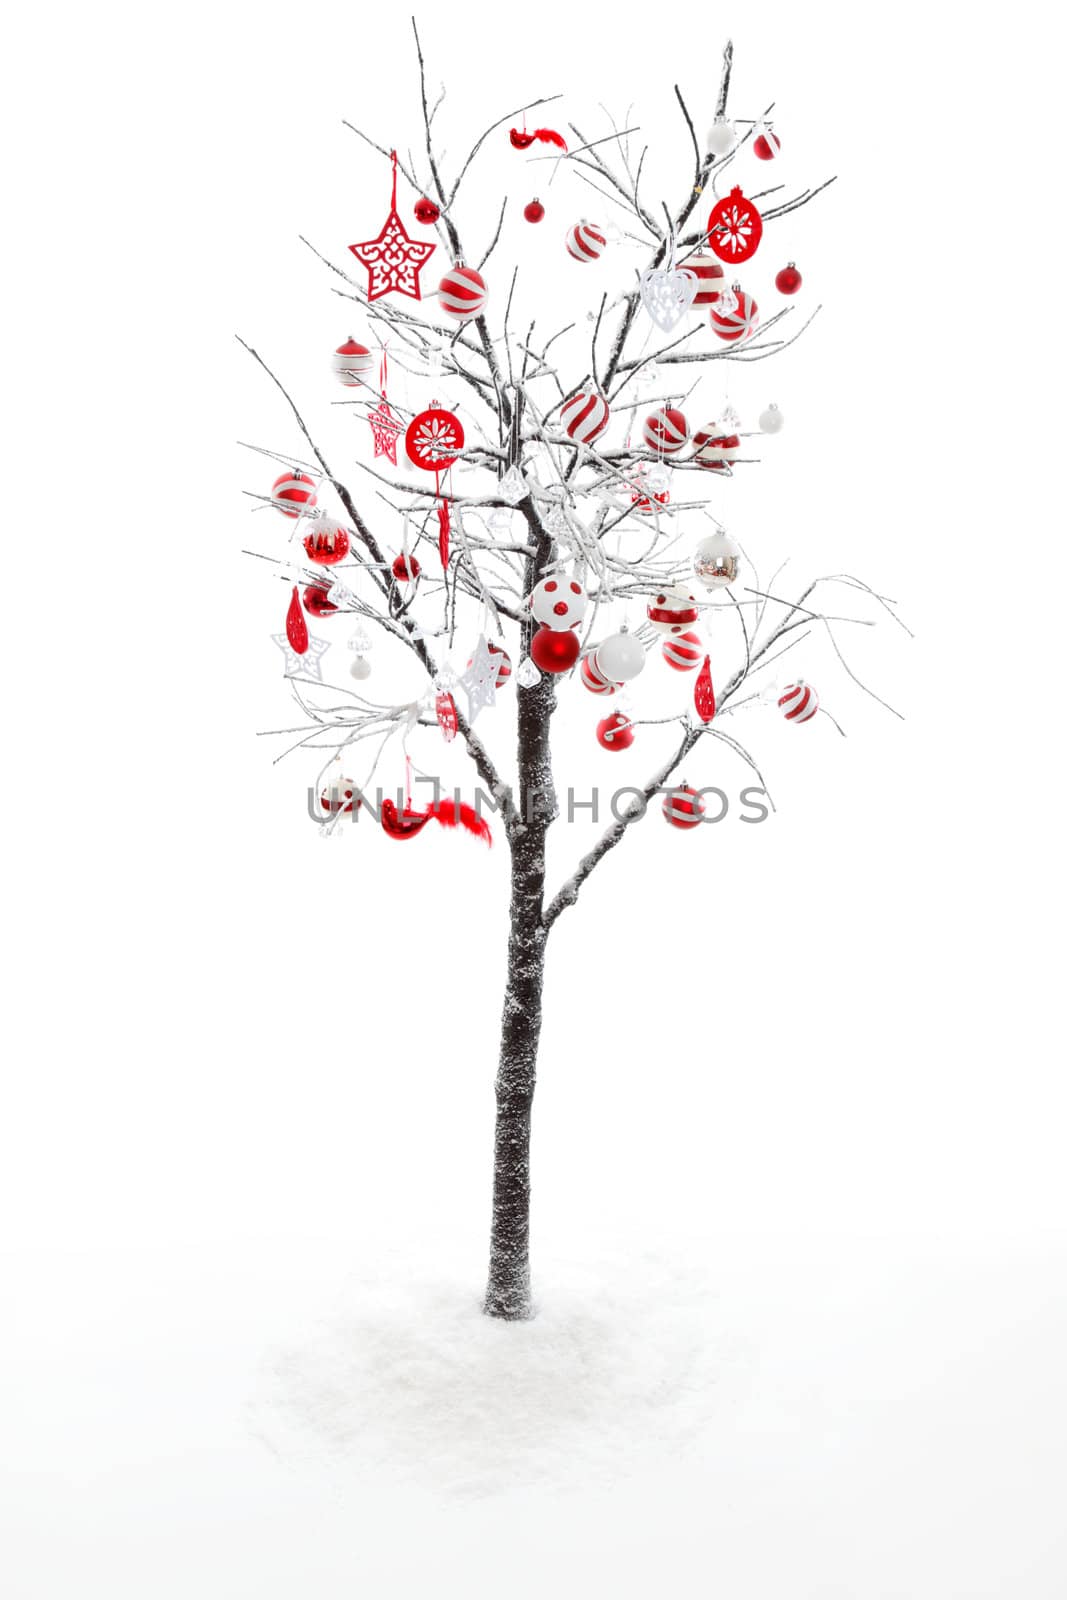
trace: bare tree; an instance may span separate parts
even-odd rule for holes
[[[428,694],[417,706],[380,706],[349,689],[332,691],[325,706],[312,677],[290,672],[291,690],[304,717],[291,748],[346,750],[365,741],[379,753],[394,736],[437,725],[431,705],[443,681],[437,651],[453,643],[461,610],[482,607],[501,632],[517,631],[525,664],[536,628],[527,600],[546,574],[568,568],[581,574],[592,605],[586,647],[601,606],[640,601],[691,577],[691,555],[679,551],[680,518],[693,512],[693,501],[635,507],[635,482],[658,459],[643,444],[596,448],[577,445],[559,421],[565,401],[590,387],[617,411],[633,410],[643,374],[685,375],[711,361],[763,361],[792,342],[785,308],[745,341],[706,349],[693,344],[698,322],[647,355],[633,353],[635,326],[643,319],[640,284],[597,310],[590,339],[579,323],[536,339],[536,322],[520,335],[511,325],[517,269],[503,303],[502,333],[494,335],[485,314],[451,327],[425,303],[372,300],[349,273],[325,261],[341,281],[335,292],[356,303],[389,338],[390,358],[414,370],[437,369],[468,398],[472,434],[459,457],[467,484],[480,472],[487,486],[482,494],[396,481],[362,462],[367,489],[358,495],[334,473],[289,394],[258,353],[246,346],[285,396],[310,453],[306,459],[265,451],[291,470],[304,469],[334,489],[347,518],[351,554],[333,573],[342,608],[409,647],[425,669]],[[839,621],[818,608],[828,583],[844,584],[894,615],[888,601],[848,575],[815,580],[791,601],[756,583],[714,602],[736,618],[744,659],[720,689],[711,722],[682,711],[674,748],[553,894],[546,887],[546,837],[558,813],[552,770],[551,733],[557,678],[548,672],[519,674],[517,748],[513,774],[507,777],[459,705],[456,729],[499,814],[510,855],[510,928],[498,1074],[489,1276],[484,1309],[495,1318],[520,1319],[532,1315],[529,1255],[531,1111],[535,1089],[546,943],[558,919],[576,903],[586,882],[703,739],[718,739],[759,774],[754,758],[722,724],[729,712],[759,691],[759,673],[817,627],[826,629],[840,656],[832,625]],[[692,178],[679,205],[649,206],[641,186],[646,150],[636,151],[628,128],[590,140],[572,123],[570,149],[553,155],[625,220],[623,231],[648,244],[647,270],[683,262],[708,239],[691,221],[702,195],[718,198],[717,182],[763,120],[740,121],[735,147],[720,156],[703,149],[683,95],[674,88],[692,158]],[[471,168],[491,134],[550,100],[519,107],[491,124],[450,177],[439,157],[422,48],[415,28],[423,114],[422,154],[395,158],[403,180],[439,207],[438,236],[450,261],[487,263],[502,236],[503,209],[479,255],[461,238],[458,201]],[[441,577],[398,582],[375,526],[375,516],[415,526],[412,552],[435,550],[440,505],[446,505],[456,538]],[[637,558],[624,556],[608,536],[626,520],[639,518],[649,531]],[[766,225],[811,200],[819,188],[787,196],[778,191],[762,214]],[[733,51],[725,46],[716,117],[726,116]],[[511,507],[522,520],[523,535],[495,527],[491,511]],[[523,472],[522,499],[502,495],[499,485],[512,468]],[[323,573],[282,562],[289,576],[322,583]],[[701,461],[672,459],[673,473],[701,472]],[[394,152],[352,129],[385,158]]]

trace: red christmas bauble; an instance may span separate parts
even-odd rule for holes
[[[289,517],[298,517],[302,512],[315,506],[317,498],[313,478],[298,471],[285,471],[277,478],[272,486],[271,499],[276,508]]]
[[[665,639],[662,646],[662,653],[667,665],[678,671],[693,671],[699,666],[704,655],[704,647],[697,632],[688,631]]]
[[[761,134],[754,140],[753,151],[757,158],[763,161],[773,160],[780,151],[781,142],[778,136],[771,130],[767,130],[766,134]]]
[[[728,342],[741,342],[750,336],[758,326],[759,316],[757,303],[750,295],[741,290],[739,284],[732,287],[734,305],[732,310],[722,311],[713,308],[710,313],[710,322],[713,332],[720,338]]]
[[[495,666],[495,687],[498,691],[505,685],[512,673],[512,668],[510,656],[503,647],[493,642],[488,642],[487,647],[488,653]],[[472,666],[473,658],[469,658],[467,664],[468,669]]]
[[[440,207],[433,201],[426,197],[422,197],[415,203],[414,214],[417,221],[424,225],[432,225],[437,222],[440,216]]]
[[[678,408],[667,406],[654,411],[645,419],[642,430],[643,442],[648,449],[660,454],[675,454],[684,448],[689,436],[688,424],[684,413]]]
[[[375,359],[370,350],[350,337],[342,346],[338,347],[333,356],[333,370],[343,385],[349,387],[358,387],[375,366]]]
[[[604,694],[611,695],[615,693],[618,686],[608,680],[601,674],[596,665],[594,655],[590,654],[584,657],[581,664],[580,676],[583,684],[590,692],[600,695]]]
[[[362,804],[362,795],[357,792],[357,786],[352,778],[340,777],[328,781],[320,797],[320,803],[324,811],[334,813],[344,810],[347,814],[359,809]]]
[[[800,723],[810,720],[817,712],[819,703],[816,691],[809,685],[801,682],[787,686],[778,701],[779,707],[788,721]]]
[[[466,322],[480,315],[487,304],[488,294],[485,280],[477,270],[458,264],[442,278],[439,288],[439,302],[441,309],[460,322]]]
[[[304,548],[309,559],[316,564],[328,566],[340,562],[348,555],[350,546],[349,535],[343,527],[331,521],[325,519],[314,527],[304,540]]]
[[[530,646],[530,655],[536,666],[546,673],[558,674],[568,671],[577,661],[581,647],[578,635],[570,630],[557,630],[542,625],[533,635]]]
[[[604,432],[610,421],[610,409],[606,400],[596,392],[576,394],[561,407],[560,419],[568,435],[578,443],[590,444]]]
[[[683,263],[684,270],[691,272],[697,279],[698,285],[697,292],[692,303],[695,308],[713,304],[727,287],[725,269],[720,262],[705,254],[696,254],[686,258]]]
[[[326,587],[319,585],[307,585],[303,593],[303,605],[308,614],[316,618],[324,617],[336,612],[339,608],[329,600],[329,592]]]
[[[795,294],[801,286],[803,280],[794,263],[791,262],[777,273],[775,280],[776,287],[780,293],[787,295]]]
[[[596,736],[599,744],[605,749],[612,751],[619,751],[630,747],[634,741],[634,731],[632,721],[620,711],[600,720],[596,728]]]
[[[692,829],[701,823],[705,810],[704,802],[698,793],[685,784],[664,795],[662,810],[665,818],[672,826],[685,830]]]
[[[524,216],[527,221],[531,223],[538,223],[543,220],[545,213],[545,208],[539,200],[535,199],[525,206],[524,211]]]
[[[738,459],[741,452],[740,437],[736,434],[715,433],[714,426],[710,429],[698,430],[693,437],[694,461],[702,468],[718,471],[726,471],[730,463]]]
[[[421,569],[420,563],[412,554],[405,557],[402,553],[393,560],[391,571],[398,582],[407,582],[412,581],[419,576]]]
[[[442,472],[453,465],[464,445],[464,430],[457,416],[451,412],[437,407],[432,407],[416,416],[408,427],[405,436],[405,446],[409,458],[415,466],[427,471]]]
[[[573,259],[583,263],[587,263],[598,259],[606,247],[606,237],[597,226],[581,222],[571,228],[565,238],[566,249]]]
[[[712,250],[724,262],[733,265],[746,261],[755,254],[761,238],[763,226],[761,216],[753,203],[745,198],[739,186],[735,186],[728,196],[719,201],[710,214],[708,225],[709,243]]]

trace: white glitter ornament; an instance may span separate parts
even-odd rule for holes
[[[759,425],[762,432],[769,434],[776,434],[783,428],[785,419],[777,405],[772,404],[762,412],[759,418]]]
[[[724,118],[718,118],[708,131],[706,143],[708,152],[719,157],[728,154],[736,142],[737,136],[737,131],[733,123]]]
[[[643,646],[633,634],[623,631],[607,638],[595,650],[594,663],[601,675],[610,682],[617,684],[628,682],[637,677],[644,668],[646,659]]]
[[[694,554],[694,573],[701,583],[709,589],[728,586],[736,580],[742,556],[739,546],[726,534],[721,532],[710,536],[699,544]]]
[[[365,657],[358,655],[353,660],[349,670],[352,678],[358,680],[364,680],[371,675],[371,664]]]
[[[666,334],[673,330],[692,306],[698,290],[697,276],[685,269],[657,269],[643,272],[640,279],[640,297],[645,310],[657,328]]]
[[[493,660],[484,634],[479,637],[468,667],[458,680],[468,699],[468,721],[473,725],[480,710],[487,706],[495,706],[498,663]]]

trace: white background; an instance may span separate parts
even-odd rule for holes
[[[1022,9],[763,5],[744,15],[546,6],[419,13],[453,155],[494,115],[556,90],[583,131],[634,104],[665,178],[691,160],[670,86],[708,123],[725,35],[735,39],[734,111],[754,116],[775,99],[787,182],[839,181],[778,235],[825,311],[795,350],[731,379],[730,399],[748,414],[777,398],[789,420],[728,508],[746,543],[808,575],[854,570],[897,598],[917,640],[887,627],[857,646],[857,669],[907,715],[900,723],[858,692],[823,654],[804,664],[850,736],[753,715],[745,727],[780,807],[767,826],[675,835],[652,817],[602,868],[552,938],[535,1133],[535,1275],[543,1305],[608,1307],[619,1395],[578,1432],[583,1482],[565,1498],[559,1441],[539,1464],[503,1441],[499,1490],[455,1499],[446,1458],[404,1478],[419,1438],[382,1437],[304,1453],[266,1444],[283,1347],[314,1368],[323,1318],[351,1316],[369,1282],[433,1341],[435,1294],[476,1300],[483,1270],[506,860],[440,834],[400,851],[367,830],[324,845],[303,815],[309,770],[254,734],[288,721],[275,647],[284,590],[239,552],[282,537],[239,491],[263,492],[264,474],[234,439],[300,451],[285,407],[231,337],[238,330],[284,373],[332,458],[358,453],[324,363],[351,320],[299,233],[337,259],[384,216],[388,182],[341,117],[389,142],[417,137],[407,18],[352,5],[62,9],[15,39],[7,101],[8,649],[6,746],[9,1013],[4,1151],[4,1590],[13,1596],[307,1596],[584,1593],[1053,1598],[1067,1583],[1056,1487],[1064,1475],[1064,1104],[1058,1019],[1061,496],[1042,480],[1061,447],[1057,133],[1042,126],[1057,38]],[[670,1465],[645,1469],[625,1385],[655,1301],[685,1316],[710,1293],[722,1419]],[[551,312],[577,293],[555,250],[571,199],[559,198],[538,235],[514,220],[501,255],[530,262]],[[466,196],[472,234],[485,229],[505,183],[518,211],[532,185],[510,146],[491,155]],[[572,688],[561,717],[560,767],[589,783],[592,707]],[[586,835],[559,828],[552,869],[565,873]],[[394,1446],[391,1479],[366,1463]]]

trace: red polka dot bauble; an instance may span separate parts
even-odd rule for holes
[[[688,440],[689,434],[687,419],[680,409],[668,406],[656,410],[645,419],[642,430],[643,442],[647,448],[659,454],[672,455],[683,449]]]
[[[375,366],[375,358],[369,348],[350,338],[336,350],[333,359],[334,371],[342,384],[349,387],[354,387],[362,383]]]
[[[710,428],[699,430],[693,436],[694,460],[700,467],[710,470],[725,471],[730,463],[738,459],[741,453],[740,437],[736,434],[724,434]]]
[[[311,561],[320,565],[333,565],[343,560],[349,553],[350,544],[348,532],[338,524],[328,519],[322,519],[305,538],[304,543],[305,552]]]
[[[546,673],[558,674],[568,671],[577,661],[581,647],[577,634],[570,630],[557,630],[543,626],[534,633],[530,646],[530,655],[536,666]]]
[[[317,498],[314,479],[300,472],[287,472],[281,474],[272,485],[271,496],[272,503],[287,516],[295,518],[316,505]]]
[[[588,599],[583,586],[575,580],[561,575],[554,575],[543,579],[531,593],[530,607],[534,617],[541,625],[560,630],[576,627],[585,615]]]
[[[545,215],[545,209],[542,203],[538,200],[534,199],[525,206],[523,215],[527,221],[535,224],[541,222]]]
[[[597,226],[583,222],[572,227],[566,235],[566,249],[573,259],[585,263],[598,259],[606,247],[606,236]]]
[[[697,792],[687,785],[683,785],[664,796],[662,808],[666,821],[675,827],[685,830],[699,826],[706,810],[703,801]]]
[[[630,747],[634,741],[634,729],[631,720],[620,711],[604,718],[596,726],[596,736],[599,744],[605,749],[612,751],[619,751]]]
[[[434,225],[440,217],[440,207],[432,200],[427,197],[422,197],[415,203],[414,214],[417,221],[424,225]]]
[[[703,660],[705,649],[697,633],[689,631],[665,639],[662,646],[662,654],[668,666],[679,671],[688,671],[695,670]]]
[[[578,443],[590,444],[604,432],[610,420],[610,409],[603,397],[596,393],[580,393],[570,399],[561,409],[561,421],[567,434]]]
[[[649,602],[647,608],[648,621],[657,633],[665,636],[682,634],[698,620],[698,610],[693,596],[681,588],[666,590],[654,596]]]
[[[778,136],[772,131],[768,129],[765,133],[758,135],[753,144],[753,151],[757,158],[763,161],[770,161],[778,156],[781,146],[781,142]]]
[[[303,591],[303,605],[309,615],[318,618],[324,617],[335,613],[339,608],[329,600],[329,592],[327,588],[321,585],[308,585]]]
[[[419,576],[421,569],[420,562],[412,555],[399,554],[393,561],[391,570],[394,577],[398,582],[407,582],[412,581]]]
[[[776,274],[775,285],[779,292],[785,295],[795,294],[802,285],[802,277],[794,263],[790,262]]]
[[[796,723],[807,722],[817,713],[819,701],[816,692],[811,686],[801,682],[786,687],[778,701],[779,707],[788,721]]]
[[[487,646],[488,653],[495,668],[495,688],[500,689],[505,685],[512,673],[512,666],[510,657],[503,647],[490,641]],[[473,657],[467,663],[468,670],[473,664]]]
[[[683,264],[684,270],[691,272],[697,278],[698,286],[696,295],[692,303],[696,307],[706,306],[716,302],[727,287],[726,269],[719,261],[708,255],[698,254],[688,257]]]
[[[478,316],[484,311],[488,296],[485,280],[475,269],[457,265],[442,279],[439,288],[439,300],[442,310],[459,321],[464,322]]]
[[[610,695],[615,694],[617,686],[602,675],[596,666],[595,656],[591,654],[583,658],[580,673],[581,680],[585,688],[595,694],[601,695],[605,694]]]
[[[362,804],[362,797],[354,780],[347,777],[337,777],[329,780],[320,797],[320,803],[323,810],[330,813],[358,811]]]
[[[725,311],[711,310],[710,317],[712,330],[718,337],[728,342],[742,342],[754,332],[758,324],[758,306],[752,297],[734,285],[732,291],[734,302],[733,308]]]

